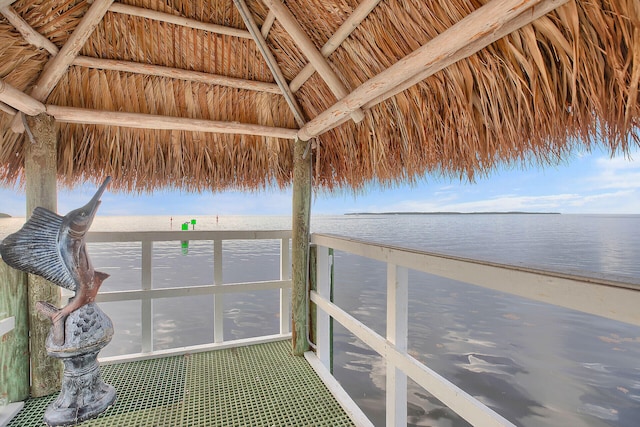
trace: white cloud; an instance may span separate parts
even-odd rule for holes
[[[595,162],[597,173],[593,176],[589,178],[589,182],[596,188],[601,189],[640,189],[640,162],[627,159],[623,157],[608,158],[604,157],[600,157]]]

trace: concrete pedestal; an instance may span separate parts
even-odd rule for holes
[[[81,307],[67,317],[65,324],[65,340],[62,346],[54,345],[52,333],[48,336],[46,344],[47,351],[50,356],[61,359],[64,364],[64,369],[61,392],[56,400],[49,405],[44,414],[44,421],[49,426],[60,426],[75,425],[100,414],[113,404],[116,398],[116,391],[114,387],[103,382],[100,373],[99,365],[97,359],[99,351],[110,342],[113,334],[113,328],[111,320],[99,308],[96,304],[91,303]]]

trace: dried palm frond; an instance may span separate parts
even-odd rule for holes
[[[556,164],[575,148],[606,147],[612,154],[640,144],[640,6],[637,0],[601,0],[586,2],[574,0],[519,30],[365,111],[365,118],[359,123],[348,121],[316,138],[314,185],[327,190],[349,188],[359,191],[372,181],[384,186],[414,181],[429,173],[469,180],[501,167]],[[195,190],[252,189],[288,185],[292,179],[293,159],[291,141],[265,137],[59,123],[58,174],[62,184],[72,185],[86,179],[98,181],[106,174],[114,176],[114,188],[130,191],[147,191],[167,187]],[[162,77],[72,66],[45,102],[57,105],[295,128],[294,116],[281,95]],[[80,52],[84,56],[138,62],[271,83],[275,80],[254,41],[108,11]],[[428,42],[488,1],[393,0],[381,2],[326,60],[347,89],[351,91]],[[83,0],[17,0],[12,6],[34,28],[61,48],[89,6]],[[0,18],[0,77],[28,94],[50,56],[26,44],[12,26]],[[284,3],[319,50],[361,3],[355,0],[301,0]],[[125,0],[125,4],[239,29],[245,26],[231,1],[155,0]],[[24,138],[7,129],[12,117],[0,112],[0,182],[14,183],[22,178]],[[293,79],[309,62],[278,20],[265,38],[288,82]],[[294,93],[306,117],[312,119],[337,101],[335,94],[316,72]],[[246,1],[259,25],[269,13],[261,0]]]

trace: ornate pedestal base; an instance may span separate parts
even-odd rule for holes
[[[52,334],[48,336],[46,344],[48,355],[62,360],[64,364],[64,372],[61,391],[57,399],[49,405],[44,414],[44,421],[49,426],[61,426],[74,425],[85,420],[95,417],[112,405],[116,398],[116,389],[102,381],[97,357],[100,350],[110,342],[113,334],[113,328],[111,320],[95,304],[91,303],[83,306],[68,316],[65,323],[65,340],[64,345],[58,346],[53,343]]]

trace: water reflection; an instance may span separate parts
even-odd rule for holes
[[[637,427],[640,423],[640,328],[411,271],[409,277],[409,353],[516,424],[527,427]],[[483,215],[475,216],[341,216],[313,218],[313,231],[335,233],[408,247],[500,262],[568,271],[640,278],[640,216],[538,215]],[[382,358],[339,325],[335,325],[334,370],[336,377],[376,425],[385,424],[385,364]],[[386,264],[336,252],[335,303],[384,336],[386,327]],[[212,299],[200,297],[178,301],[157,301],[154,308],[155,344],[158,348],[209,342],[213,335]],[[188,256],[182,257],[178,241],[154,244],[154,287],[211,284],[213,279],[213,244],[193,241]],[[262,291],[246,296],[232,294],[224,296],[224,335],[231,339],[278,333],[278,291]],[[224,282],[277,279],[279,275],[279,241],[224,243]],[[90,244],[89,251],[96,268],[112,275],[101,290],[139,289],[141,270],[140,243],[126,244]],[[102,356],[140,351],[140,302],[102,304],[103,310],[115,321],[116,335]],[[469,425],[410,380],[408,425],[465,426]],[[198,229],[290,229],[290,217],[221,217],[217,224],[214,218],[198,218]],[[168,217],[126,221],[97,218],[91,230],[169,229]],[[0,235],[11,227],[19,228],[20,222],[7,228],[0,219]]]

